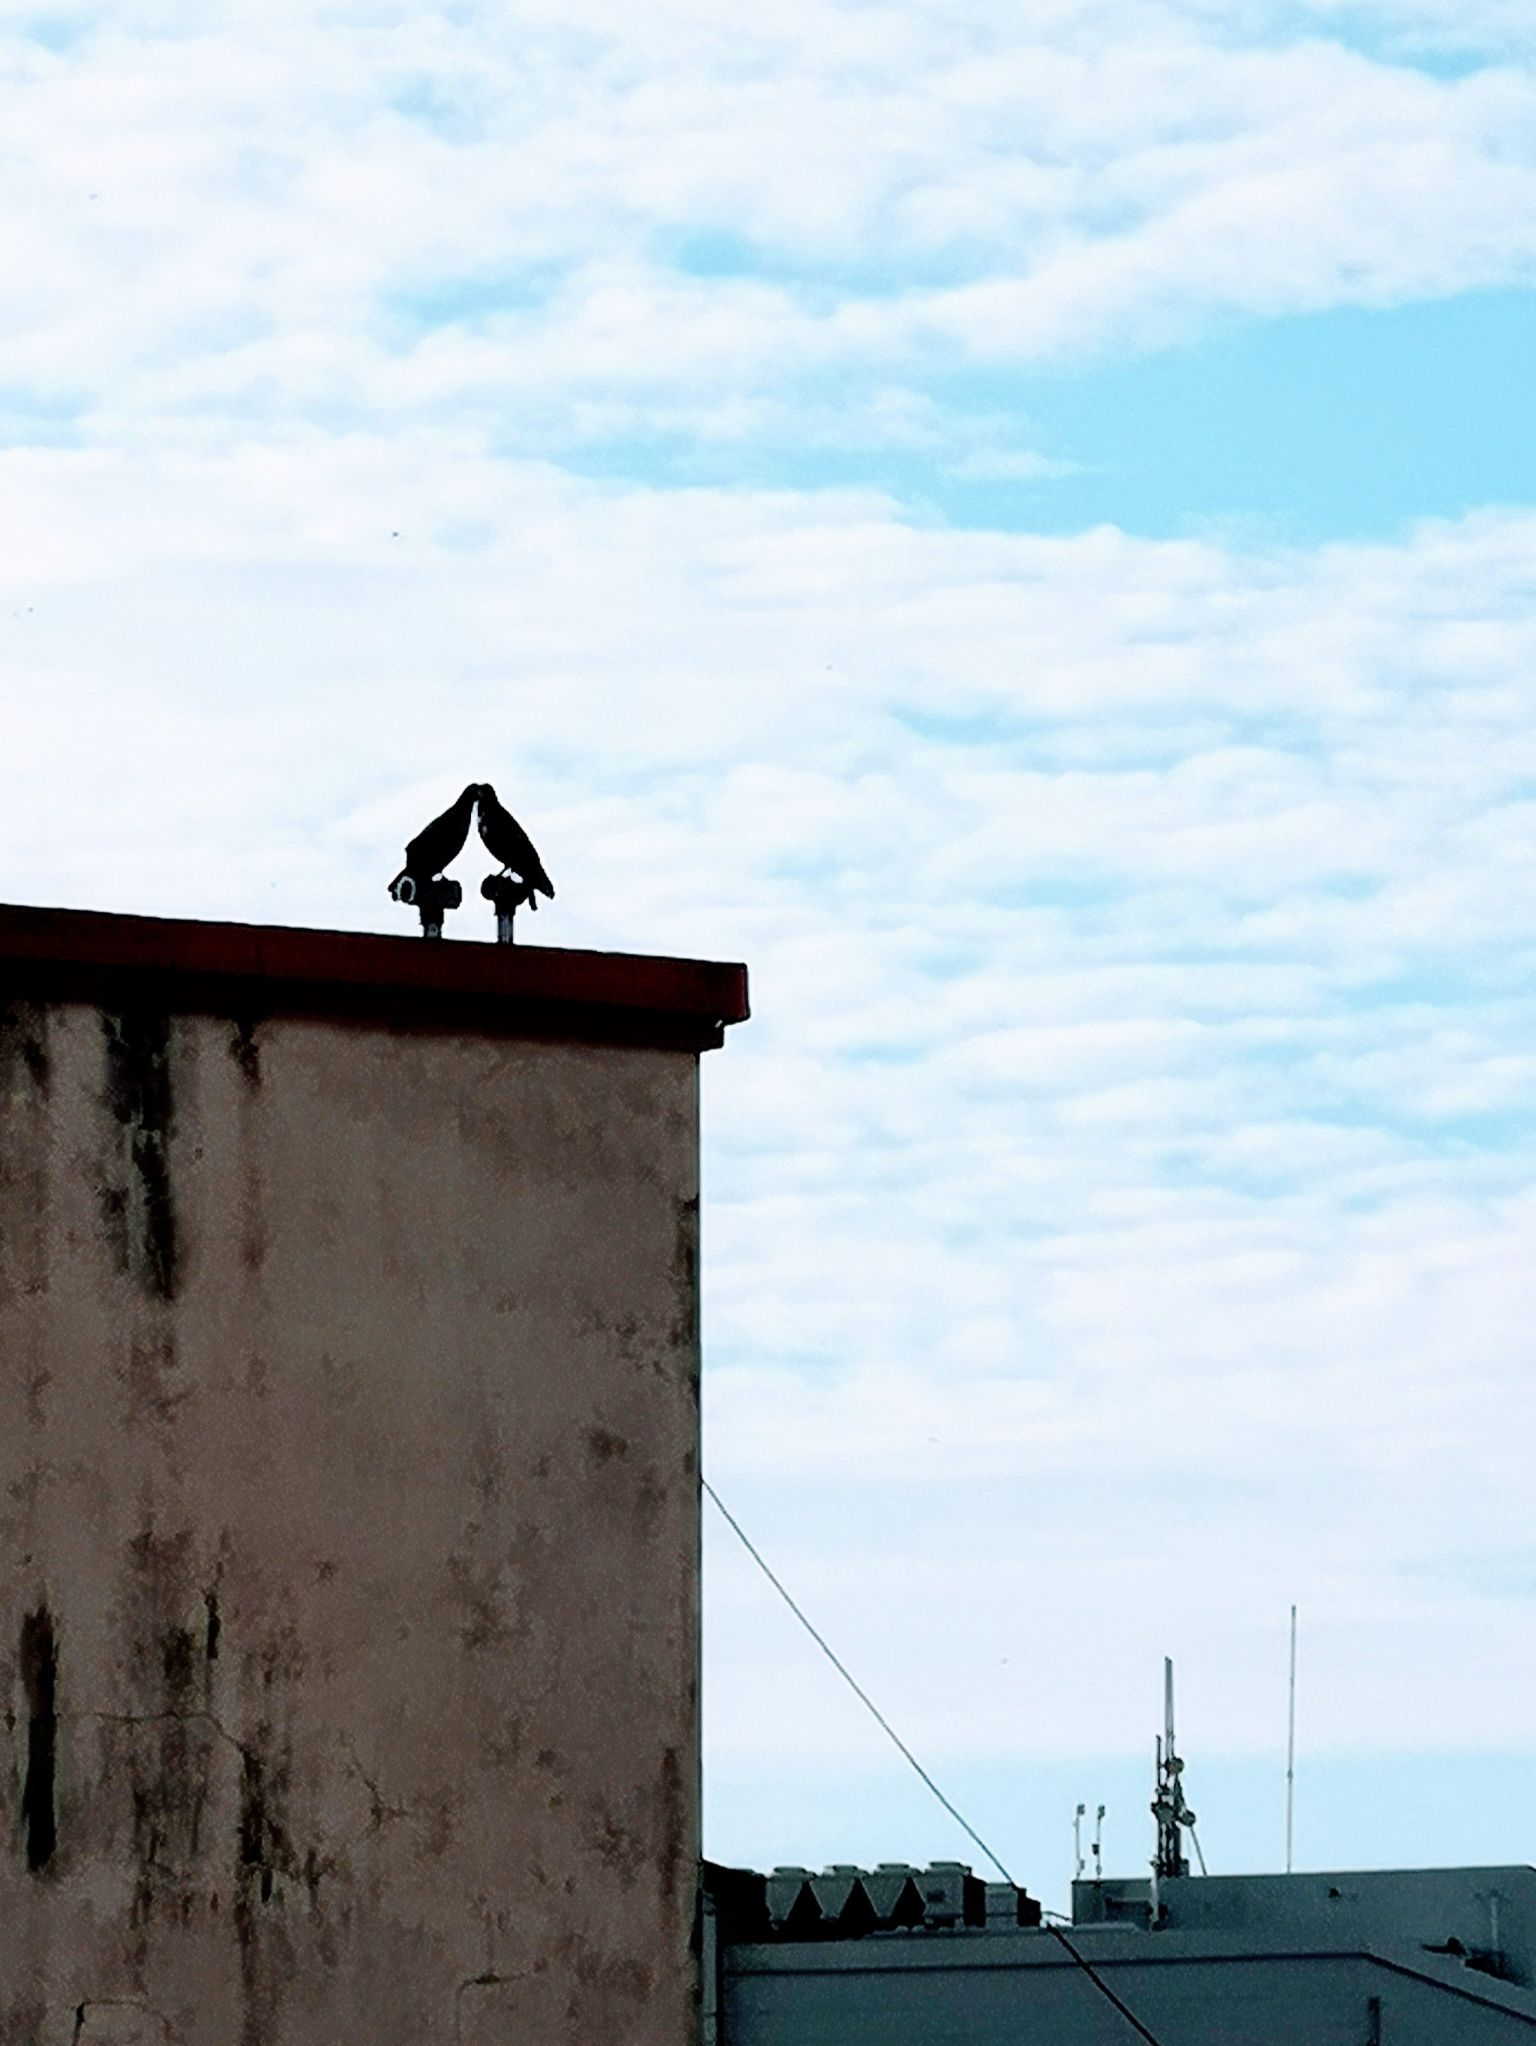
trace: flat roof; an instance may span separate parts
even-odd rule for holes
[[[259,1016],[277,1014],[340,1015],[389,1025],[474,1030],[489,1034],[699,1050],[721,1045],[725,1028],[749,1015],[745,965],[646,955],[153,917],[0,904],[0,994],[118,1004],[143,1001],[173,1011]]]

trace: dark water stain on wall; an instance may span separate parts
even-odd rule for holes
[[[586,1439],[589,1456],[594,1464],[601,1466],[615,1460],[628,1458],[630,1444],[626,1438],[600,1425],[588,1428]]]
[[[170,1147],[174,1124],[170,1017],[146,1010],[102,1015],[105,1050],[105,1101],[116,1128],[116,1170],[104,1177],[101,1195],[104,1226],[119,1269],[134,1278],[151,1297],[168,1302],[176,1296],[180,1246],[170,1168]]]
[[[633,1888],[644,1866],[646,1843],[641,1833],[624,1817],[612,1810],[602,1798],[590,1799],[584,1835],[586,1843],[615,1875],[624,1891]]]
[[[681,1753],[677,1747],[669,1746],[664,1752],[659,1789],[661,1844],[658,1870],[663,1896],[669,1904],[676,1899],[684,1870],[692,1867],[692,1845],[689,1835],[689,1802],[685,1787]]]
[[[639,1956],[610,1952],[577,1932],[565,1932],[554,1941],[551,1972],[556,1982],[566,1986],[565,2022],[560,2036],[567,2041],[585,2041],[593,2037],[593,2012],[600,2012],[612,2029],[601,2036],[623,2036],[633,2023],[636,2007],[643,2006],[654,1990],[656,1976],[654,1967]],[[526,2037],[503,2031],[501,2038]]]
[[[48,1042],[48,1012],[42,1004],[20,1000],[0,1001],[0,1093],[19,1091],[23,1087],[37,1096],[47,1096],[50,1087],[51,1065]]]
[[[214,1716],[216,1702],[208,1642],[206,1594],[200,1588],[195,1544],[189,1530],[160,1531],[150,1524],[129,1542],[119,1608],[133,1709],[122,1717],[120,1769],[129,1797],[134,1884],[131,1920],[139,1930],[174,1911],[200,1879],[216,1795],[216,1762],[222,1738]]]
[[[641,1476],[635,1496],[635,1506],[637,1525],[642,1538],[649,1540],[655,1536],[668,1500],[668,1487],[653,1467],[647,1467]]]
[[[253,1017],[232,1018],[228,1043],[228,1052],[249,1088],[259,1089],[262,1083],[261,1046],[258,1036],[258,1023]]]
[[[47,1292],[51,1247],[48,1113],[51,1076],[47,1010],[39,1004],[16,1000],[0,1003],[0,1301],[17,1294],[36,1295]],[[41,1420],[40,1366],[33,1364],[29,1372],[29,1409],[34,1422]]]
[[[284,1983],[292,1968],[291,1943],[280,1912],[279,1878],[304,1879],[305,1873],[295,1854],[286,1819],[289,1766],[286,1757],[270,1753],[270,1729],[264,1722],[242,1747],[233,1914],[242,1990],[240,2046],[268,2046],[281,2032],[280,2008]]]
[[[129,1424],[169,1426],[192,1390],[179,1364],[177,1347],[171,1329],[167,1326],[157,1335],[136,1335],[129,1341],[126,1359],[119,1371],[126,1388]]]
[[[457,1616],[459,1637],[466,1652],[473,1653],[502,1647],[524,1631],[514,1597],[509,1596],[508,1574],[500,1558],[462,1548],[447,1557],[447,1603]]]
[[[34,2046],[44,2035],[48,2015],[47,2006],[41,1999],[26,1996],[15,2002],[0,2002],[0,2046]]]
[[[247,1017],[230,1019],[225,1049],[241,1080],[235,1103],[239,1187],[234,1225],[241,1265],[253,1281],[262,1272],[269,1250],[263,1175],[260,1110],[264,1080],[263,1047],[258,1020]]]
[[[241,1754],[241,1776],[238,1833],[239,1877],[247,1892],[254,1891],[263,1904],[271,1901],[279,1871],[290,1870],[292,1856],[282,1815],[281,1779],[274,1779],[265,1755],[255,1747],[243,1747]]]
[[[678,1296],[678,1307],[671,1334],[674,1345],[687,1351],[694,1360],[694,1385],[697,1393],[697,1356],[699,1336],[699,1293],[698,1270],[699,1240],[699,1199],[695,1196],[674,1201],[674,1241],[671,1269]]]
[[[20,1669],[27,1716],[27,1749],[21,1813],[27,1865],[34,1874],[43,1870],[51,1860],[57,1843],[56,1785],[58,1656],[53,1619],[46,1604],[23,1618],[20,1640]]]

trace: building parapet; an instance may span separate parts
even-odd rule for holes
[[[343,1015],[398,1025],[699,1051],[721,1045],[726,1028],[748,1016],[746,968],[740,964],[600,951],[458,942],[424,943],[418,938],[0,905],[0,994],[62,999],[149,1001],[179,1012]]]

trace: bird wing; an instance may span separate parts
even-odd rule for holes
[[[457,856],[467,840],[476,791],[471,784],[448,809],[422,829],[407,845],[405,852],[405,870],[413,875],[429,877],[437,874]]]
[[[492,804],[482,798],[479,816],[480,835],[493,857],[553,900],[553,886],[526,831],[499,801]]]

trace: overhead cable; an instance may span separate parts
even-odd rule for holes
[[[947,1796],[790,1593],[707,1478],[700,1478],[703,1489],[776,1592],[928,1789],[1009,1884],[1020,1888],[999,1856]],[[1109,1984],[1058,1926],[1046,1921],[1041,1928],[1055,1938],[1073,1960],[1148,2046],[1161,2046],[1157,2038],[1133,2013]]]

